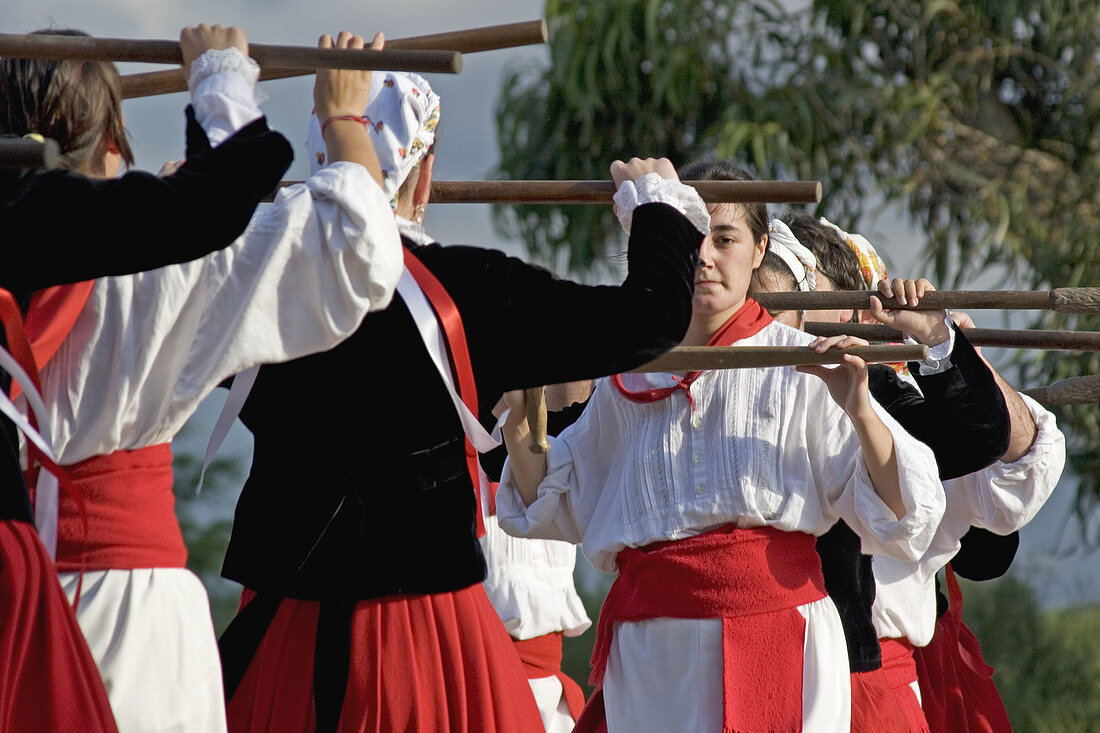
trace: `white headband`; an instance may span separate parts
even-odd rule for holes
[[[816,287],[816,258],[811,250],[800,243],[786,223],[778,219],[771,219],[769,223],[768,248],[783,260],[790,270],[800,291],[813,291]]]
[[[412,73],[375,71],[372,76],[372,84],[364,116],[367,120],[372,142],[382,169],[384,191],[391,201],[391,206],[396,209],[399,188],[419,161],[424,158],[434,142],[440,111],[440,100],[423,77]],[[325,165],[327,160],[320,122],[315,114],[311,114],[306,143],[312,174]]]

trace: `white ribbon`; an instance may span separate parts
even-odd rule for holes
[[[7,371],[20,386],[28,404],[36,416],[41,432],[34,428],[25,414],[16,407],[6,394],[0,392],[0,409],[39,450],[52,461],[57,461],[53,448],[41,433],[50,434],[49,421],[43,399],[28,374],[5,348],[0,347],[0,367]],[[59,494],[59,485],[57,477],[43,467],[39,474],[36,490],[34,520],[37,531],[51,559],[56,559]]]

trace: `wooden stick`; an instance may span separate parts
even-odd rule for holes
[[[612,181],[510,181],[432,181],[430,202],[435,203],[594,204],[610,204],[616,189]],[[707,203],[814,203],[821,199],[821,183],[816,181],[683,181],[695,188]],[[282,181],[280,187],[298,184],[302,181]],[[273,195],[266,200],[273,200]]]
[[[462,65],[461,54],[452,51],[418,50],[323,49],[314,47],[258,44],[249,43],[249,55],[262,66],[308,69],[312,71],[317,68],[412,71],[426,73],[459,73]],[[90,60],[182,64],[182,56],[178,41],[118,39],[42,34],[0,34],[0,57],[70,60]]]
[[[532,454],[546,454],[550,448],[547,437],[547,410],[545,402],[545,387],[538,387],[525,389],[525,398],[527,417],[530,430],[529,449]]]
[[[1021,392],[1046,405],[1061,405],[1094,404],[1100,401],[1100,376],[1083,376],[1060,380],[1047,386],[1022,390]]]
[[[386,40],[386,50],[428,50],[455,51],[463,54],[545,43],[547,39],[546,21],[536,20],[400,39]],[[179,70],[173,69],[125,75],[121,77],[123,98],[127,99],[187,91],[187,81]],[[267,67],[261,69],[260,81],[303,76],[313,74],[313,69],[291,69]]]
[[[762,306],[769,310],[801,310],[868,309],[870,297],[877,297],[887,309],[939,310],[944,309],[1021,309],[1050,310],[1061,313],[1092,314],[1100,313],[1100,288],[1059,288],[1048,291],[980,291],[968,290],[927,292],[915,308],[911,305],[900,305],[893,299],[887,299],[869,291],[840,291],[761,293],[754,296]]]
[[[58,143],[50,138],[39,141],[27,138],[0,139],[0,168],[11,169],[50,169],[57,168],[60,162],[60,153]]]
[[[921,345],[873,345],[862,347],[858,346],[845,349],[831,349],[822,355],[804,346],[783,347],[779,346],[733,346],[729,347],[697,346],[677,347],[632,372],[679,372],[716,369],[758,368],[807,365],[836,364],[841,363],[844,354],[854,354],[869,363],[902,362],[926,359],[929,352],[928,347]]]
[[[1077,351],[1100,351],[1100,332],[1077,331],[969,328],[962,328],[972,345],[985,347],[1018,348]],[[832,323],[808,321],[805,325],[805,332],[818,336],[850,335],[873,341],[897,342],[902,340],[904,334],[885,325],[872,324]]]

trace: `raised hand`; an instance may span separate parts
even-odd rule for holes
[[[208,50],[236,47],[246,56],[248,55],[248,44],[245,32],[239,27],[203,24],[182,28],[180,35],[180,47],[183,58],[183,71],[186,79],[190,76],[190,69],[192,62]]]
[[[797,371],[813,375],[824,381],[834,401],[850,416],[865,415],[871,410],[868,382],[868,372],[866,363],[859,357],[845,353],[843,363],[836,366],[810,365],[796,367]],[[868,341],[855,337],[840,335],[826,338],[818,337],[807,347],[822,354],[833,348],[845,349],[852,346],[868,346]]]
[[[617,159],[611,165],[610,170],[616,189],[625,181],[629,180],[634,181],[650,173],[656,173],[662,177],[679,181],[675,168],[667,158],[654,159],[650,158],[645,159],[631,158],[627,163]]]
[[[345,115],[358,117],[363,115],[368,101],[372,78],[372,71],[337,69],[318,69],[314,89],[314,106],[318,119],[323,123],[332,117]],[[331,36],[326,34],[319,38],[318,48],[364,49],[366,45],[363,38],[348,31],[341,31],[334,42]],[[382,33],[376,33],[369,48],[379,50],[383,49],[385,40]]]
[[[886,310],[878,298],[871,298],[869,310],[871,316],[878,322],[908,334],[917,342],[931,347],[947,341],[951,335],[945,320],[947,315],[945,310],[931,311],[923,311],[902,309]],[[914,279],[894,278],[893,282],[883,279],[878,284],[878,290],[885,298],[896,298],[900,305],[917,305],[927,292],[936,290],[926,278]]]

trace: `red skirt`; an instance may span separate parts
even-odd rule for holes
[[[480,584],[454,592],[415,596],[391,596],[357,603],[353,612],[348,680],[340,716],[339,733],[381,733],[385,731],[543,733],[541,719],[518,655]],[[312,733],[316,724],[313,696],[315,646],[320,603],[284,598],[242,680],[226,706],[230,733],[265,733],[273,729],[285,733]]]
[[[118,733],[103,683],[71,608],[58,582],[53,563],[44,550],[32,525],[19,521],[1,521],[0,526],[0,693],[0,731],[76,731],[96,733]]]
[[[915,658],[924,709],[932,733],[999,733],[1012,730],[1008,716],[992,678],[994,669],[984,662],[976,637],[962,621],[962,595],[955,575],[949,564],[945,570],[950,602],[948,609],[937,621],[935,632],[931,644],[916,650]]]

